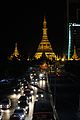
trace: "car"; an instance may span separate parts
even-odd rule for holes
[[[26,91],[30,92],[33,96],[34,92],[33,87],[32,89],[29,85],[28,87],[24,89],[24,93],[25,95]]]
[[[33,84],[37,85],[39,80],[38,77],[33,77],[31,80],[31,84]]]
[[[25,95],[28,101],[28,102],[32,102],[32,97],[31,93],[26,93]]]
[[[13,89],[14,94],[19,94],[21,91],[20,86],[18,86]]]
[[[27,113],[28,115],[29,109],[29,104],[25,102],[20,102],[19,104],[18,102],[18,107],[16,108],[20,109],[24,109],[25,113]]]
[[[10,117],[10,119],[8,120],[22,120],[20,116],[21,115],[19,115],[15,113],[13,113]]]
[[[4,85],[8,85],[10,82],[10,81],[6,79],[2,79],[1,81],[0,79],[0,84]]]
[[[42,80],[46,80],[46,75],[44,73],[40,73],[39,75],[39,79]]]
[[[25,95],[23,95],[18,99],[18,103],[19,103],[22,102],[20,103],[24,102],[28,103],[27,98]]]
[[[2,99],[0,103],[0,108],[1,110],[5,110],[10,109],[11,105],[11,100],[8,98],[6,97]]]
[[[25,109],[20,108],[19,110],[17,107],[14,111],[14,114],[18,114],[19,115],[21,119],[25,119],[26,115],[25,111],[23,110]]]
[[[38,90],[36,96],[36,100],[43,99],[44,97],[44,92],[42,90]]]
[[[24,94],[26,97],[28,101],[32,101],[32,97],[31,90],[30,89],[26,89],[25,91],[24,89]]]

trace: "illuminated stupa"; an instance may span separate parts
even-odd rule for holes
[[[36,59],[39,59],[42,55],[43,52],[45,52],[46,57],[51,60],[54,58],[55,60],[56,56],[55,53],[53,51],[50,43],[48,39],[47,32],[47,30],[46,23],[47,25],[46,21],[46,17],[44,15],[43,28],[43,34],[42,39],[38,47],[37,51],[34,56]]]
[[[72,59],[77,60],[78,58],[76,51],[76,47],[74,45],[74,52],[72,58]]]
[[[18,59],[19,61],[20,59],[20,55],[17,47],[17,43],[15,43],[15,47],[14,51],[9,58],[9,60],[12,60],[14,57]]]

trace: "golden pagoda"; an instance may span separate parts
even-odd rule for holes
[[[40,58],[41,57],[43,52],[45,52],[46,57],[51,60],[54,58],[56,58],[56,56],[52,49],[51,45],[48,39],[47,32],[47,30],[46,23],[47,25],[46,21],[46,17],[44,15],[43,28],[43,34],[42,39],[38,47],[37,51],[34,56],[36,59]]]
[[[18,53],[17,43],[15,43],[15,47],[14,51],[9,58],[9,60],[11,60],[15,57],[19,60],[20,60],[19,56],[20,57],[19,51]]]
[[[76,51],[76,47],[74,45],[74,52],[72,58],[72,59],[77,60],[78,60],[78,57]]]

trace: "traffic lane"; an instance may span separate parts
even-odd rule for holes
[[[3,116],[2,119],[3,120],[9,120],[10,117],[13,113],[17,105],[17,103],[18,99],[16,98],[11,98],[11,94],[10,96],[6,96],[11,100],[11,105],[10,109],[2,111]]]
[[[17,98],[17,96],[13,95],[13,98],[11,98],[11,102],[12,104],[10,110],[8,111],[3,112],[3,118],[4,120],[8,120],[9,119],[11,115],[14,111],[17,106],[17,101],[20,96]],[[30,120],[32,117],[32,112],[31,111],[33,110],[30,110],[34,107],[31,107],[35,105],[33,105],[35,100],[34,100],[32,104],[29,106],[31,106],[29,111],[30,111],[28,116],[25,116],[27,117],[25,118]],[[46,83],[43,79],[42,83],[42,87],[45,88],[46,84]],[[34,87],[34,90],[38,89]],[[35,95],[34,94],[34,96],[35,96]],[[15,99],[15,97],[16,97],[16,98]],[[47,96],[47,98],[48,98],[48,97]],[[34,99],[34,98],[33,97],[33,99]]]
[[[39,82],[37,90],[37,95],[41,96],[39,95],[41,94],[42,95],[44,100],[46,100],[44,99],[50,100],[50,96],[51,94],[48,89],[47,80],[46,79],[44,80],[39,80]]]
[[[54,118],[53,108],[52,107],[50,101],[46,100],[39,100],[35,102],[34,107],[33,116],[33,120],[35,120],[37,116],[38,119],[44,119],[42,118],[46,119],[50,119]]]
[[[18,104],[18,98],[22,95],[17,96],[19,97],[14,96],[14,94],[13,94],[9,96],[8,96],[11,100],[11,106],[10,110],[6,111],[3,111],[3,120],[9,120],[10,117],[13,113]],[[25,120],[31,120],[32,118],[33,109],[35,100],[35,98],[37,90],[38,89],[34,88],[35,92],[33,96],[32,94],[32,102],[29,103],[29,114],[27,115],[26,116]]]

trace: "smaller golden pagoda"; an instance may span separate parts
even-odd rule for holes
[[[78,60],[78,57],[76,51],[76,47],[74,45],[74,52],[72,58],[72,59],[77,60]]]
[[[19,58],[20,56],[17,46],[17,43],[15,43],[15,47],[14,51],[9,58],[9,60],[11,60],[15,57],[19,60],[21,59]]]

